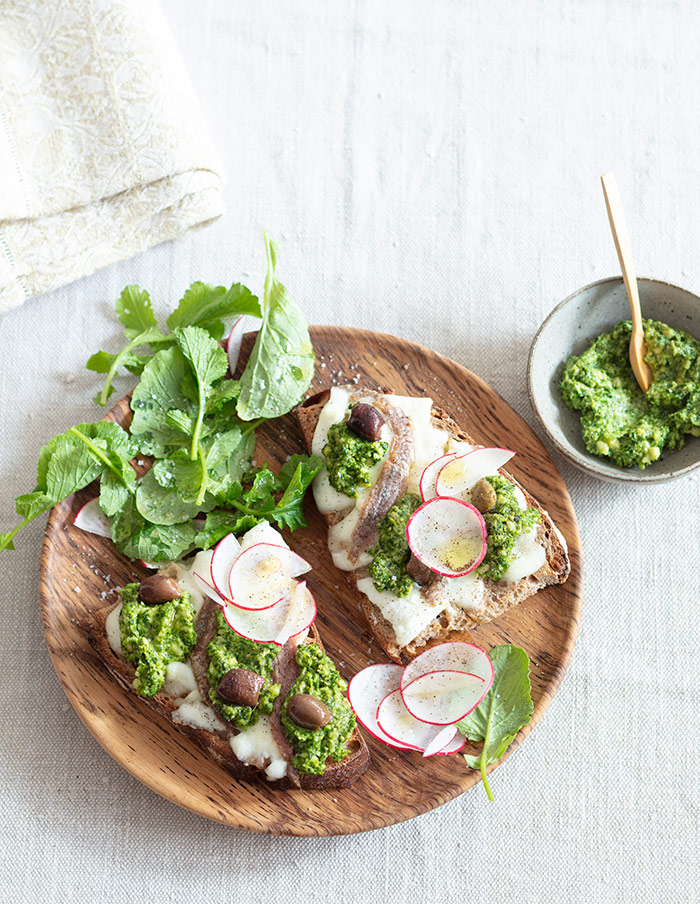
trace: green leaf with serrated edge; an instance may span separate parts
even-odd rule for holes
[[[207,549],[214,545],[230,533],[238,535],[244,533],[259,523],[259,519],[255,516],[217,509],[207,514],[204,528],[197,534],[195,542],[197,547]]]
[[[111,520],[112,537],[118,549],[126,556],[151,562],[166,562],[179,559],[193,548],[196,533],[196,529],[192,521],[170,525],[160,525],[147,522],[136,508],[135,501],[131,497],[125,506]]]
[[[154,524],[169,525],[180,523],[195,517],[200,510],[200,506],[195,502],[185,501],[180,495],[175,487],[167,488],[159,485],[152,469],[142,479],[136,493],[136,506],[138,511],[144,519]]]
[[[205,331],[198,327],[192,326],[174,330],[177,343],[192,369],[197,385],[197,413],[192,435],[190,456],[194,461],[199,455],[199,439],[207,401],[213,383],[225,375],[228,368],[227,355],[214,339]]]
[[[271,418],[285,414],[299,401],[310,385],[314,370],[314,355],[305,319],[283,285],[277,279],[275,273],[277,248],[266,233],[265,238],[268,265],[263,302],[263,320],[252,351],[241,378],[241,391],[237,408],[239,416],[246,421],[262,417]]]
[[[19,496],[16,500],[16,512],[24,518],[29,520],[50,509],[55,503],[52,497],[40,491],[35,492]]]
[[[202,282],[195,282],[186,291],[177,308],[169,317],[167,321],[168,328],[172,330],[188,326],[197,326],[205,329],[216,338],[221,338],[224,332],[224,319],[245,315],[261,317],[259,301],[246,287],[239,283],[234,284],[227,290],[221,286],[215,287]]]
[[[206,410],[208,415],[220,411],[224,405],[237,399],[240,394],[240,382],[236,380],[226,379],[218,382],[212,389],[207,402]]]
[[[168,448],[189,445],[189,438],[179,430],[169,425],[166,420],[166,413],[176,409],[181,410],[190,416],[194,414],[192,403],[181,394],[181,383],[189,365],[178,346],[157,353],[145,368],[142,377],[133,394],[131,404],[133,415],[131,432],[143,453],[165,458]]]
[[[276,523],[281,527],[286,527],[291,530],[308,525],[302,507],[306,491],[311,482],[324,466],[325,462],[320,456],[310,456],[295,455],[280,469],[279,480],[282,485],[287,482],[282,496],[277,503],[273,513]]]
[[[528,724],[534,710],[529,675],[529,658],[524,650],[512,644],[494,646],[489,653],[494,669],[494,679],[489,691],[478,707],[458,723],[458,730],[472,741],[483,742],[483,748],[478,756],[465,755],[465,760],[471,768],[480,769],[489,798],[493,799],[484,768],[502,757],[520,729]]]
[[[108,373],[113,366],[117,362],[127,368],[130,372],[138,374],[142,371],[145,365],[152,355],[137,355],[132,352],[127,352],[120,355],[109,353],[105,351],[99,351],[90,357],[86,363],[86,368],[98,373]]]
[[[125,333],[128,339],[132,340],[144,332],[159,328],[152,309],[149,293],[134,285],[125,287],[115,303],[115,307],[118,319],[123,324]]]
[[[165,421],[168,426],[188,436],[191,434],[194,424],[194,419],[179,409],[172,409],[165,414]]]
[[[119,480],[110,472],[106,472],[101,476],[100,485],[99,504],[103,512],[109,517],[117,513],[126,503],[130,496],[129,491],[125,483]],[[132,475],[134,475],[133,485],[135,490],[135,475],[132,470]]]

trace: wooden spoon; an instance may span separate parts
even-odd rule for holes
[[[630,362],[635,377],[642,391],[646,394],[653,379],[652,371],[644,360],[646,353],[638,288],[631,250],[631,246],[623,209],[615,177],[612,173],[605,173],[601,179],[609,220],[631,309],[633,327],[629,350]]]

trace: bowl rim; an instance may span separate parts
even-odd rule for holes
[[[529,351],[527,369],[527,386],[531,405],[547,436],[559,453],[578,468],[603,480],[626,483],[659,483],[685,476],[700,467],[700,460],[673,471],[662,474],[646,474],[641,469],[635,472],[622,470],[613,465],[609,465],[589,459],[565,446],[551,430],[538,405],[533,377],[533,362],[542,333],[551,320],[556,317],[559,311],[582,294],[597,287],[611,283],[623,284],[622,275],[597,280],[577,290],[556,305],[549,313],[536,332]],[[680,291],[696,299],[700,307],[700,296],[689,290],[669,282],[648,277],[637,277],[637,282],[650,283]]]

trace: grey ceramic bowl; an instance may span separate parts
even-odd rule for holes
[[[683,449],[664,453],[660,459],[642,470],[637,468],[624,469],[588,452],[583,443],[579,414],[566,407],[561,399],[559,384],[565,363],[571,354],[579,354],[598,336],[631,316],[622,277],[617,277],[599,281],[581,289],[560,303],[550,314],[540,328],[532,344],[528,366],[528,388],[533,407],[551,441],[562,454],[576,466],[600,479],[638,484],[661,482],[684,475],[700,466],[700,438],[690,437]],[[664,322],[675,328],[682,329],[700,339],[700,298],[687,290],[653,279],[638,279],[642,316]]]

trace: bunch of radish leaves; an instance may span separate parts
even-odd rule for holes
[[[113,382],[121,367],[141,377],[132,397],[133,420],[129,434],[115,423],[80,424],[51,440],[40,452],[36,488],[15,501],[22,523],[0,537],[0,550],[13,548],[13,538],[31,520],[95,480],[100,479],[99,505],[109,518],[113,541],[125,555],[155,563],[176,559],[197,548],[208,548],[229,532],[242,533],[262,520],[292,529],[306,524],[301,507],[305,491],[322,466],[321,458],[294,454],[276,476],[267,466],[251,468],[257,425],[286,413],[301,400],[313,377],[314,356],[305,319],[276,276],[276,247],[266,234],[267,272],[262,302],[239,282],[227,289],[198,282],[189,287],[162,329],[157,322],[148,293],[135,286],[127,286],[116,303],[116,315],[124,327],[125,343],[119,353],[98,352],[87,361],[87,368],[107,375],[96,401],[103,406],[114,390]],[[227,354],[219,343],[231,321],[247,314],[262,319],[255,343],[239,381],[231,379]],[[130,463],[137,455],[152,458],[152,467],[140,478]]]

